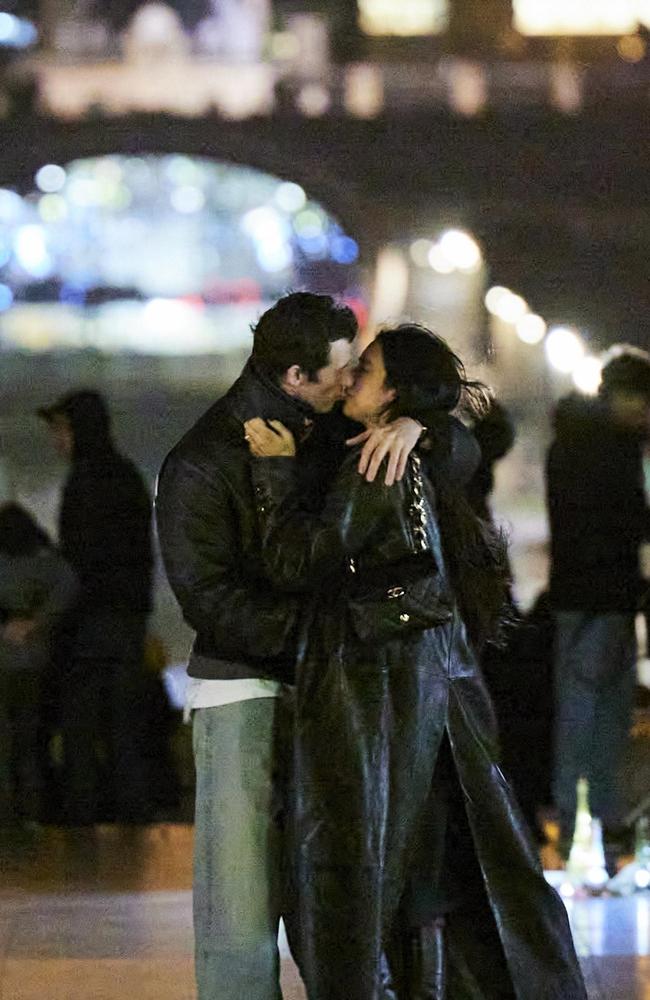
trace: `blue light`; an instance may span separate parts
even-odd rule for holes
[[[21,268],[33,277],[42,279],[49,276],[54,271],[54,263],[48,251],[45,231],[41,226],[34,224],[28,224],[18,228],[14,238],[14,250],[16,258]]]
[[[38,37],[38,32],[34,25],[29,21],[17,17],[6,12],[0,12],[0,46],[6,46],[18,48],[25,48],[35,43]]]
[[[10,287],[4,284],[0,284],[0,312],[3,312],[9,309],[13,303],[14,299],[13,293]]]
[[[323,234],[301,236],[298,239],[299,246],[303,250],[305,254],[311,257],[322,259],[327,256],[327,237]]]
[[[340,264],[348,265],[353,263],[358,259],[359,253],[358,245],[355,240],[347,236],[337,236],[331,241],[330,253],[333,260]]]

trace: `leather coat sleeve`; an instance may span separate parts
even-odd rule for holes
[[[159,481],[156,502],[156,518],[162,556],[169,581],[189,625],[198,633],[209,635],[214,646],[224,658],[240,659],[244,657],[266,659],[283,654],[296,620],[296,601],[280,595],[261,579],[256,580],[243,575],[238,518],[226,485],[218,476],[212,476],[188,462],[176,461],[164,465]]]
[[[267,574],[279,588],[299,592],[318,588],[330,577],[339,577],[347,568],[349,560],[365,548],[372,537],[380,534],[382,525],[393,511],[404,500],[401,483],[387,488],[382,481],[368,482],[357,472],[358,455],[352,453],[344,462],[328,494],[323,511],[319,514],[309,514],[297,508],[295,460],[289,459],[257,459],[252,466],[258,513],[263,542],[263,557]]]

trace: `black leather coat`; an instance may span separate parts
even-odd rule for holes
[[[460,786],[473,846],[493,921],[504,953],[512,989],[507,995],[492,988],[490,967],[485,968],[480,992],[462,993],[476,997],[514,996],[520,1000],[586,1000],[562,901],[547,884],[510,789],[499,768],[493,715],[490,701],[447,580],[435,512],[435,495],[425,479],[422,503],[416,503],[413,462],[403,483],[388,489],[379,480],[371,485],[357,474],[354,453],[343,462],[319,517],[295,511],[295,463],[288,459],[265,459],[252,464],[267,572],[277,587],[294,594],[307,594],[300,628],[294,744],[293,858],[298,908],[291,921],[298,938],[299,961],[311,1000],[384,1000],[395,995],[386,989],[382,955],[396,919],[425,806],[430,800],[435,764],[442,742],[449,747]],[[360,640],[351,603],[380,594],[400,605],[400,589],[417,553],[427,567],[433,602],[449,609],[445,623],[425,630],[414,629],[412,617],[405,612],[403,633],[380,643]],[[421,530],[424,523],[427,556],[422,558]]]

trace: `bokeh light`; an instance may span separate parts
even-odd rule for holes
[[[44,193],[55,193],[60,191],[65,186],[66,180],[66,173],[63,168],[55,164],[47,164],[39,169],[35,178],[37,187]]]
[[[598,391],[602,378],[602,362],[597,358],[588,354],[580,359],[573,370],[572,375],[575,386],[583,393],[589,395],[595,395]]]
[[[3,312],[10,308],[13,302],[14,298],[11,288],[5,284],[0,283],[0,312]]]
[[[35,189],[23,197],[9,189],[0,189],[0,280],[11,293],[13,305],[9,327],[4,319],[4,344],[35,350],[51,349],[53,345],[92,345],[101,350],[156,350],[155,322],[166,310],[166,321],[160,324],[159,349],[163,353],[215,350],[230,342],[229,323],[237,330],[238,345],[261,307],[291,288],[313,288],[344,297],[360,294],[355,266],[360,246],[320,204],[310,200],[302,185],[249,168],[178,155],[132,157],[118,155],[76,161],[63,166],[48,162],[35,173]],[[180,332],[180,316],[188,322],[186,336]],[[42,331],[46,313],[47,337]]]
[[[521,342],[531,345],[539,344],[545,337],[547,330],[547,325],[544,319],[539,315],[532,313],[527,313],[516,321],[516,333]]]
[[[288,213],[297,212],[305,206],[307,199],[305,192],[300,185],[290,182],[280,183],[275,192],[274,197],[275,204],[284,211]]]
[[[440,274],[445,275],[451,274],[455,270],[453,262],[449,258],[443,249],[439,242],[430,247],[428,255],[428,261],[431,268]]]
[[[14,247],[16,259],[20,267],[31,276],[41,279],[50,275],[54,269],[54,263],[48,251],[45,229],[38,225],[32,224],[20,227],[15,234]]]
[[[482,258],[480,247],[470,234],[458,229],[451,229],[443,233],[439,241],[439,248],[456,270],[471,272],[480,266]]]
[[[425,267],[429,265],[429,254],[433,246],[432,241],[428,239],[421,238],[414,241],[411,245],[409,251],[412,260],[418,267]]]
[[[501,286],[494,286],[486,292],[485,301],[486,307],[490,313],[508,324],[516,324],[528,313],[528,306],[524,298]]]
[[[569,327],[557,326],[549,331],[544,344],[547,358],[551,367],[559,373],[564,374],[572,373],[585,354],[585,346],[576,331]]]

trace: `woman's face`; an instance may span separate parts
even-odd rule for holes
[[[343,411],[346,416],[367,426],[378,423],[387,406],[394,400],[396,394],[395,390],[386,386],[386,372],[380,345],[375,340],[364,352],[360,359],[353,383],[346,396]]]

